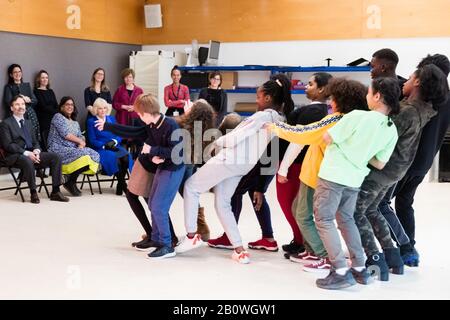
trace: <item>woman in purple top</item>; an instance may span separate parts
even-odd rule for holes
[[[116,111],[116,120],[118,124],[127,125],[133,125],[133,120],[139,118],[138,114],[134,110],[133,105],[136,99],[139,95],[143,93],[142,88],[136,86],[134,81],[135,77],[135,73],[133,69],[127,68],[121,72],[121,77],[124,82],[116,91],[113,98],[113,102],[112,106]]]

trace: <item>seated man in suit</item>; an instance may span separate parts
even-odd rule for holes
[[[31,192],[31,202],[36,204],[40,202],[37,192],[36,183],[36,169],[41,168],[50,167],[52,175],[52,192],[49,200],[65,202],[69,202],[69,198],[65,197],[60,191],[60,187],[62,179],[61,169],[62,167],[61,159],[57,154],[49,152],[41,152],[37,137],[34,131],[30,120],[24,119],[26,108],[25,100],[19,95],[13,98],[10,105],[11,111],[14,114],[0,123],[0,141],[6,155],[3,160],[4,164],[21,169],[24,177],[27,182]]]

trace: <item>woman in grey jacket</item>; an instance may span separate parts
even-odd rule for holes
[[[20,95],[24,98],[26,105],[26,110],[25,117],[29,119],[32,123],[34,130],[39,142],[41,142],[41,133],[37,116],[35,111],[35,107],[37,103],[37,99],[34,94],[31,88],[30,83],[23,82],[22,75],[22,69],[20,65],[16,64],[13,64],[8,67],[8,83],[4,89],[4,94],[5,118],[11,113],[9,107],[12,100],[14,96]]]

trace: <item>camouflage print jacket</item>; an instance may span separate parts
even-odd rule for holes
[[[386,185],[392,184],[400,180],[406,173],[411,164],[414,159],[418,146],[420,140],[421,132],[424,127],[437,112],[432,107],[431,103],[427,103],[420,100],[407,101],[405,98],[400,104],[400,113],[392,118],[396,126],[398,133],[398,140],[395,148],[388,162],[382,170],[373,169],[368,177]]]

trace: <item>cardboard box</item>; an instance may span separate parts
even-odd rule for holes
[[[252,112],[256,112],[257,110],[257,104],[255,103],[240,102],[235,104],[234,112],[238,112],[237,113],[241,112],[245,113]]]
[[[222,81],[221,88],[226,90],[230,90],[235,89],[238,84],[238,73],[236,72],[221,72],[222,77]]]

